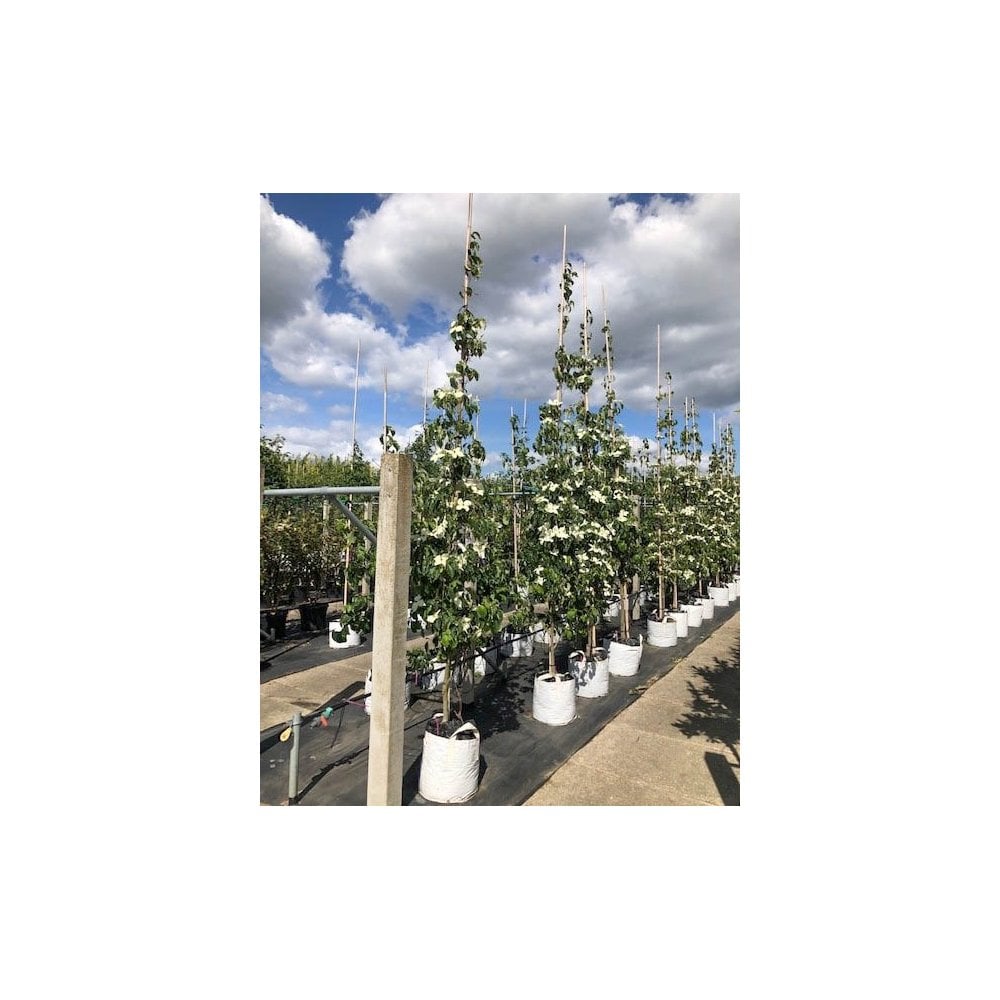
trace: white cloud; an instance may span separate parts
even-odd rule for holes
[[[586,261],[587,299],[594,316],[593,336],[601,341],[603,285],[614,339],[616,391],[627,408],[653,413],[656,377],[656,326],[661,325],[662,369],[672,371],[675,400],[694,395],[702,412],[728,412],[739,405],[739,203],[736,195],[703,195],[681,204],[655,197],[646,208],[632,202],[616,203],[604,195],[481,195],[474,197],[474,227],[482,233],[483,277],[475,286],[474,312],[486,318],[487,354],[476,364],[482,376],[474,391],[483,398],[544,400],[553,393],[553,354],[557,339],[557,293],[564,223],[568,226],[568,249],[579,273],[568,334],[573,348],[578,342],[584,292],[582,259]],[[386,196],[375,211],[356,218],[343,250],[341,277],[356,292],[385,306],[399,325],[416,309],[439,318],[438,332],[422,340],[409,339],[403,325],[388,330],[365,313],[326,313],[314,286],[325,274],[329,259],[316,238],[262,202],[262,340],[272,365],[290,383],[303,386],[352,388],[358,339],[362,344],[362,386],[381,390],[383,365],[389,370],[390,390],[420,398],[429,364],[431,387],[443,384],[454,355],[446,330],[459,304],[468,196],[403,194]],[[267,280],[269,309],[264,306],[264,266],[275,266],[278,277]]]
[[[267,343],[271,332],[301,313],[314,299],[316,286],[328,274],[330,259],[319,239],[309,230],[293,220],[275,212],[269,200],[263,197],[260,201],[261,241],[261,278],[260,283],[262,340]]]
[[[334,419],[326,427],[316,428],[291,425],[269,426],[262,432],[267,436],[280,435],[284,440],[284,450],[290,454],[299,456],[311,453],[322,456],[333,455],[345,458],[351,454],[352,442],[352,431],[351,420],[340,420]],[[381,424],[359,423],[357,430],[357,443],[365,458],[377,465],[381,460],[382,448],[379,439],[383,431]],[[394,427],[397,441],[402,449],[414,441],[422,429],[422,424],[418,423],[405,427]]]
[[[302,400],[293,398],[283,394],[264,391],[261,395],[261,408],[267,415],[281,412],[296,413],[305,413],[308,409],[307,404]]]
[[[634,203],[612,205],[604,195],[482,195],[475,196],[474,225],[483,235],[484,276],[477,285],[473,308],[487,319],[487,354],[481,365],[481,395],[545,398],[551,393],[553,354],[557,339],[558,284],[564,222],[567,226],[570,258],[586,260],[587,300],[594,317],[593,336],[601,341],[603,285],[611,321],[618,391],[627,406],[653,409],[655,392],[656,326],[661,325],[662,368],[673,372],[675,392],[696,396],[702,406],[736,405],[738,399],[739,209],[736,195],[704,195],[682,204],[654,198],[645,209]],[[399,317],[423,302],[448,318],[457,299],[464,234],[465,196],[392,195],[375,212],[357,221],[344,250],[343,273],[356,289],[383,302]],[[573,348],[578,342],[584,294],[584,268],[576,262],[575,308],[568,332]]]
[[[366,458],[379,465],[382,452],[382,447],[379,439],[382,434],[382,426],[367,434],[363,440],[359,439],[359,444]],[[395,427],[390,419],[389,424],[394,428],[396,440],[401,450],[411,444],[421,432],[423,424],[418,423],[405,428]]]
[[[503,466],[503,454],[499,452],[489,451],[486,455],[482,468],[483,475],[493,474],[501,471]]]
[[[446,370],[453,363],[454,349],[445,334],[412,344],[408,344],[370,321],[349,313],[327,313],[314,301],[307,305],[302,313],[273,331],[266,347],[272,366],[288,382],[305,387],[354,389],[358,342],[361,346],[360,388],[383,388],[383,367],[387,370],[390,392],[404,391],[421,397],[426,374],[432,387],[446,383]]]

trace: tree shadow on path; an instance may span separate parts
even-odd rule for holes
[[[693,668],[695,679],[687,682],[690,699],[690,709],[672,725],[688,738],[701,737],[709,742],[723,744],[739,762],[739,646],[733,646],[725,660],[715,656],[713,666]]]

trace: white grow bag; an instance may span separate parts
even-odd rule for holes
[[[676,628],[676,633],[678,638],[685,638],[688,634],[688,614],[683,610],[672,611],[668,611],[668,617],[674,621]]]
[[[729,594],[729,599],[730,603],[734,602],[738,596],[737,591],[737,585],[733,580],[725,584]]]
[[[719,608],[728,607],[729,603],[729,592],[726,586],[715,587],[708,586],[709,595],[715,603],[715,606]]]
[[[373,690],[372,670],[369,669],[365,682],[364,691],[367,696],[364,701],[364,709],[367,715],[371,716],[371,694]],[[409,681],[406,681],[404,687],[404,700],[403,704],[404,710],[409,707],[411,699],[411,685]]]
[[[587,660],[585,651],[575,651],[569,655],[569,672],[575,679],[577,696],[585,698],[598,698],[607,695],[609,688],[609,653],[603,649],[594,649],[592,660]]]
[[[348,627],[346,631],[346,640],[344,636],[344,629],[341,623],[340,619],[333,619],[328,624],[329,648],[345,648],[359,646],[361,642],[361,634]]]
[[[715,604],[714,600],[711,596],[707,598],[700,598],[699,603],[702,608],[702,615],[703,621],[713,620],[714,616],[714,612]]]
[[[677,645],[677,629],[676,622],[668,616],[661,622],[649,617],[647,621],[647,641],[651,646],[662,647],[669,647]]]
[[[609,673],[618,676],[632,676],[638,673],[644,644],[644,638],[640,633],[638,646],[634,646],[613,640],[608,640],[608,665]]]
[[[739,574],[734,574],[733,581],[735,588],[735,596],[738,598],[740,595],[740,578]]]
[[[445,675],[445,664],[441,661],[432,661],[430,665],[431,669],[420,677],[420,685],[423,690],[435,690],[443,684]]]
[[[467,801],[477,792],[479,778],[480,734],[474,723],[470,721],[465,723],[449,737],[439,736],[428,730],[424,735],[418,787],[419,794],[427,801],[442,803],[458,803]],[[460,733],[474,733],[474,738],[458,738]],[[444,718],[440,712],[432,718]]]
[[[544,622],[536,622],[531,631],[536,633],[535,640],[548,646],[550,637],[548,630]],[[558,646],[562,641],[562,637],[557,631],[554,636],[554,644]]]
[[[476,655],[474,661],[474,674],[476,678],[481,678],[493,673],[496,665],[497,652],[494,649],[483,654]]]
[[[516,657],[525,657],[532,656],[534,651],[534,639],[530,633],[511,633],[509,637],[504,649],[509,651],[505,655]]]
[[[556,674],[554,680],[550,680],[550,675],[547,673],[535,676],[534,685],[532,715],[538,721],[555,726],[566,725],[576,717],[576,679],[570,674]]]
[[[687,614],[687,624],[689,628],[699,627],[702,623],[703,613],[703,607],[699,604],[681,604],[681,610]]]

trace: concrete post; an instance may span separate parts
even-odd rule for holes
[[[372,660],[372,685],[367,798],[367,805],[401,805],[406,654],[406,635],[408,604],[413,467],[411,457],[398,453],[387,453],[382,456],[379,512],[377,533]]]

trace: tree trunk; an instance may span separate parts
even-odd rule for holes
[[[631,629],[630,625],[628,588],[626,583],[623,579],[620,583],[620,626],[619,639],[623,642],[630,638]]]
[[[445,671],[442,692],[443,723],[448,723],[450,720],[450,705],[451,683],[451,661],[447,660],[445,666]]]
[[[549,674],[554,677],[556,673],[555,654],[555,630],[551,625],[548,627],[549,647],[549,651],[548,655],[549,659]]]

